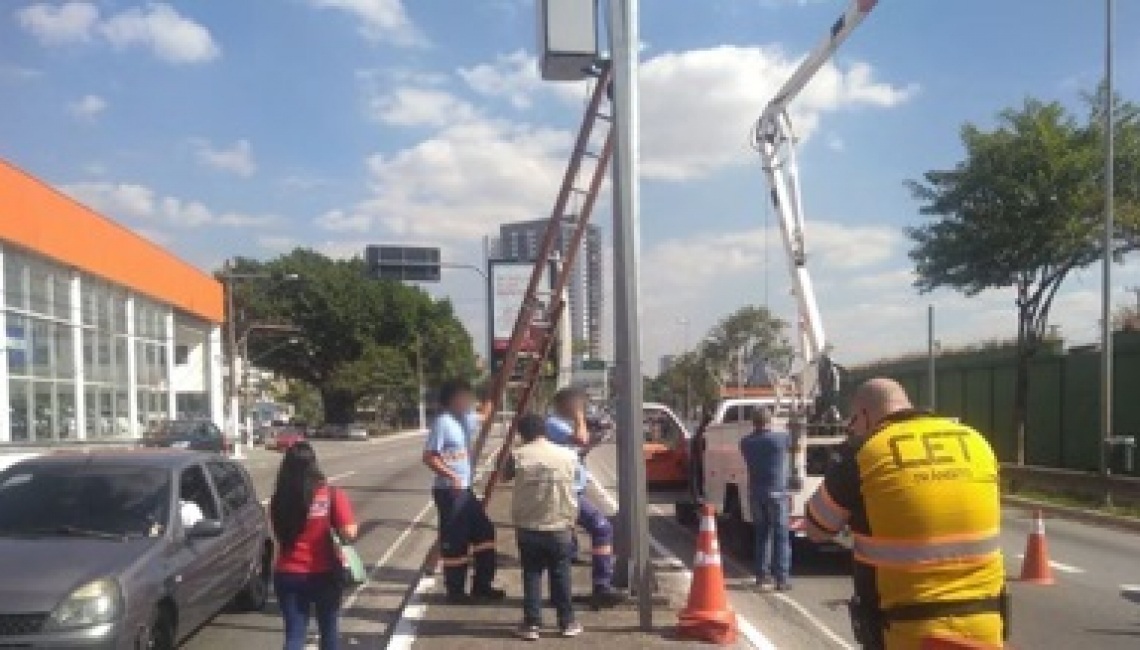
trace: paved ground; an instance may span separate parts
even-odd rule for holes
[[[1140,608],[1122,592],[1128,591],[1134,599],[1139,591],[1126,589],[1130,585],[1140,585],[1140,535],[1060,520],[1046,520],[1046,529],[1057,585],[1048,587],[1016,583],[1030,526],[1030,513],[1008,508],[1004,516],[1002,540],[1014,598],[1012,647],[1039,650],[1068,650],[1081,647],[1108,650],[1140,648]],[[750,590],[748,564],[737,559],[728,561],[726,567],[734,606],[766,635],[776,648],[855,648],[843,603],[850,595],[849,569],[842,555],[798,552],[794,565],[794,591],[787,595],[759,595]],[[688,564],[693,554],[692,534],[674,523],[673,510],[669,503],[651,505],[650,531],[659,542]],[[614,485],[615,451],[613,445],[600,448],[590,459],[596,475],[605,485]]]
[[[351,596],[342,621],[342,645],[347,648],[370,649],[383,647],[388,628],[435,535],[434,514],[428,507],[428,474],[420,462],[423,441],[422,434],[368,442],[316,441],[315,445],[324,471],[336,485],[346,490],[354,505],[362,530],[357,547],[365,562],[373,566],[373,581]],[[282,641],[282,624],[276,605],[272,603],[263,614],[221,614],[183,647],[195,650],[278,650]],[[270,495],[280,454],[255,449],[247,463],[262,499]]]

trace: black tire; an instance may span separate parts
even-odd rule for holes
[[[169,607],[160,605],[152,616],[150,623],[141,640],[140,646],[146,650],[175,650],[177,643],[176,622],[173,613]]]
[[[270,556],[268,552],[263,552],[262,556],[257,563],[243,588],[234,598],[234,606],[242,611],[251,612],[260,612],[264,609],[268,600],[270,588],[269,584],[270,576]]]

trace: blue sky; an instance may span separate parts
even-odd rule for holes
[[[450,261],[478,262],[483,234],[492,234],[500,221],[544,216],[552,205],[584,97],[583,86],[539,82],[534,66],[534,9],[532,0],[263,0],[156,3],[102,0],[91,2],[4,2],[0,13],[0,155],[208,270],[234,254],[268,257],[299,244],[337,255],[357,254],[367,243],[439,244]],[[1060,100],[1080,111],[1079,94],[1097,83],[1103,60],[1103,6],[1087,0],[915,2],[884,0],[792,110],[803,140],[800,151],[809,254],[826,326],[841,361],[851,363],[925,348],[925,303],[939,308],[939,337],[948,345],[1013,335],[1015,322],[1010,292],[993,292],[968,300],[945,292],[921,298],[913,290],[902,227],[917,223],[917,208],[901,183],[959,160],[958,130],[965,120],[988,125],[996,112],[1029,96]],[[757,159],[746,144],[749,128],[771,94],[847,5],[839,0],[642,0],[643,307],[645,367],[687,344],[680,318],[690,319],[690,345],[721,316],[743,303],[769,303],[782,317],[793,318],[783,252],[767,208]],[[1095,269],[1070,279],[1053,318],[1074,342],[1089,342],[1097,332],[1099,280]],[[1118,87],[1126,97],[1140,96],[1140,6],[1119,2]],[[451,296],[478,342],[485,336],[481,283],[474,275],[454,270],[432,292]],[[1140,277],[1131,263],[1119,270],[1118,301]],[[608,201],[604,197],[594,218],[609,232]]]

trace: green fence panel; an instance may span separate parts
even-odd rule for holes
[[[988,437],[992,437],[991,433],[994,426],[993,403],[993,393],[990,367],[973,367],[965,371],[966,382],[965,389],[965,396],[966,406],[963,419],[968,424]]]
[[[1063,466],[1070,469],[1085,470],[1096,470],[1099,464],[1099,371],[1100,355],[1093,353],[1068,354],[1065,364],[1065,390],[1063,416],[1063,443],[1064,451]]]
[[[1016,377],[1016,373],[1014,365],[1010,363],[991,367],[993,418],[990,434],[990,440],[999,459],[1004,462],[1011,462],[1016,461],[1016,447],[1012,424],[1012,418]]]
[[[940,370],[937,377],[936,392],[937,396],[936,409],[941,414],[954,417],[964,417],[964,405],[962,385],[963,377],[963,371],[957,367],[948,367]]]
[[[1063,394],[1062,390],[1064,383],[1063,376],[1064,370],[1063,357],[1048,357],[1032,361],[1030,367],[1030,379],[1026,423],[1026,460],[1027,464],[1051,467],[1061,467],[1063,462],[1061,430]]]

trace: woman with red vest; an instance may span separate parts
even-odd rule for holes
[[[308,442],[299,442],[288,448],[280,467],[274,492],[269,505],[270,520],[277,548],[274,570],[275,589],[285,624],[285,650],[301,650],[305,647],[310,610],[315,609],[319,629],[321,650],[337,650],[342,590],[341,568],[330,534],[335,530],[346,543],[354,540],[358,530],[350,503],[343,491],[332,488],[319,468],[315,452]]]

